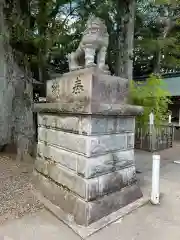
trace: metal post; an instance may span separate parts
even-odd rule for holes
[[[159,200],[159,186],[160,170],[160,155],[157,155],[153,154],[152,156],[153,160],[152,167],[152,186],[151,199],[151,203],[155,205],[160,203]]]

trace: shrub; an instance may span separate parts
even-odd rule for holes
[[[144,107],[144,111],[142,115],[137,117],[137,122],[143,127],[147,126],[147,125],[149,121],[149,115],[152,111],[154,113],[154,117],[155,125],[159,126],[164,123],[167,119],[170,113],[168,110],[168,105],[172,103],[170,99],[170,95],[168,91],[164,90],[165,88],[162,86],[165,84],[163,80],[159,77],[153,74],[149,76],[149,78],[144,82],[137,82],[131,81],[130,84],[129,100],[131,104],[135,105],[139,105]]]

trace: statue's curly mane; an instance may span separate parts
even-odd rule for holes
[[[95,28],[99,30],[101,32],[106,32],[107,30],[105,23],[102,19],[99,18],[94,16],[90,16],[88,19],[87,24],[86,22],[86,27],[83,35],[85,36],[88,33]]]
[[[105,25],[105,23],[102,19],[98,18],[100,17],[90,16],[88,19],[86,26],[87,28],[91,28],[92,26],[92,24],[96,24],[98,26],[99,25],[100,26]]]
[[[72,70],[78,69],[82,67],[85,67],[94,66],[95,56],[97,51],[97,64],[98,68],[103,69],[105,68],[105,58],[107,50],[108,44],[108,39],[109,37],[105,23],[102,19],[99,18],[94,16],[90,16],[86,24],[86,26],[85,30],[82,35],[82,38],[76,51],[71,53],[72,54],[68,57],[69,61],[69,69]]]

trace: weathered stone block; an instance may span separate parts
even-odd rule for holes
[[[43,142],[38,142],[37,149],[37,156],[45,160],[48,159],[54,162],[56,162],[75,172],[79,175],[84,177],[85,178],[89,178],[97,176],[113,171],[121,169],[134,164],[134,151],[133,149],[125,151],[118,151],[111,153],[106,153],[106,154],[94,157],[88,158],[84,156],[71,152],[58,148],[54,146],[48,145]]]
[[[126,100],[128,92],[128,80],[120,77],[113,76],[102,74],[104,73],[96,68],[86,68],[88,69],[79,70],[64,74],[61,78],[47,81],[47,99],[51,102],[65,101],[68,102],[73,98],[75,100],[80,98],[78,97],[89,99],[88,108],[91,109],[91,102],[113,103],[117,103],[124,102]],[[78,89],[77,80],[80,82],[81,88]],[[78,94],[75,94],[76,89],[78,90]]]
[[[45,114],[38,114],[38,125],[40,126],[44,126],[48,128],[53,128],[64,131],[69,132],[80,133],[81,131],[79,124],[80,126],[81,117],[79,116],[75,116],[61,115]]]
[[[139,188],[136,184],[127,187],[120,190],[101,197],[96,200],[88,202],[85,201],[72,192],[63,187],[58,185],[54,182],[35,171],[34,170],[33,176],[34,184],[37,189],[41,191],[42,194],[54,204],[58,206],[67,214],[67,218],[75,221],[78,225],[82,225],[87,226],[92,223],[111,213],[136,200],[143,196]]]
[[[56,162],[75,172],[79,175],[84,177],[85,178],[89,178],[110,172],[113,170],[118,170],[134,164],[134,151],[133,149],[125,151],[116,151],[112,153],[106,153],[106,154],[94,157],[88,158],[82,155],[77,154],[72,152],[61,149],[54,146],[48,145],[43,142],[38,142],[37,149],[37,156],[45,160],[48,159],[54,162]]]
[[[123,134],[101,135],[97,136],[86,136],[70,133],[59,131],[57,131],[53,129],[49,129],[41,127],[39,127],[38,130],[38,141],[43,141],[49,144],[71,151],[77,152],[84,155],[88,157],[94,156],[107,153],[111,151],[126,150],[127,148],[127,137],[129,137],[129,142],[131,138],[134,138],[134,134],[125,133]]]
[[[130,166],[126,168],[113,172],[90,179],[86,179],[63,167],[59,164],[55,163],[51,161],[45,161],[42,159],[36,159],[35,166],[36,170],[45,175],[49,177],[57,183],[67,188],[73,192],[77,194],[83,198],[88,201],[104,195],[109,192],[113,192],[119,190],[124,187],[132,184],[136,182],[135,171],[135,166]]]
[[[85,71],[81,70],[68,73],[65,73],[62,77],[51,80],[48,80],[46,86],[47,91],[46,94],[48,101],[54,102],[57,101],[67,101],[71,100],[72,97],[78,98],[78,96],[76,95],[80,95],[83,99],[84,96],[84,98],[90,95],[91,91],[90,84],[91,86],[91,81],[92,77],[93,69],[88,69]],[[80,90],[79,94],[75,94],[74,93],[74,87],[76,87],[76,82],[77,78],[81,81],[81,85],[84,87],[80,89]]]
[[[70,113],[75,115],[80,114],[93,114],[105,116],[116,116],[114,115],[121,116],[135,116],[140,114],[143,112],[143,108],[140,106],[136,106],[128,104],[120,104],[102,103],[96,102],[98,103],[92,103],[91,110],[89,110],[89,100],[80,98],[75,101],[73,99],[69,102],[56,102],[38,103],[34,104],[34,112],[45,113],[50,113],[59,114]]]
[[[115,133],[130,132],[134,132],[135,126],[135,119],[134,117],[124,116],[106,116],[108,117],[100,116],[91,116],[89,115],[83,116],[82,115],[76,116],[60,115],[46,114],[38,114],[38,122],[39,126],[44,126],[48,128],[53,128],[64,131],[69,132],[82,134],[86,135],[101,134],[110,134]]]
[[[48,103],[35,106],[36,111],[57,112],[61,113],[65,112],[78,113],[85,113],[89,114],[98,113],[108,115],[110,112],[110,115],[127,115],[131,116],[139,114],[143,111],[143,107],[129,105],[127,104],[128,90],[128,80],[120,77],[112,76],[104,74],[96,68],[91,68],[78,70],[65,74],[59,78],[52,80],[47,81],[47,99]],[[81,86],[80,88],[77,86]]]
[[[110,133],[108,134],[117,133],[130,132],[134,132],[135,126],[135,119],[134,117],[124,116],[110,116],[108,117],[91,117],[90,126],[91,124],[91,134],[103,134]],[[86,125],[85,128],[83,129],[86,129]]]
[[[127,148],[129,149],[134,148],[134,144],[135,138],[134,133],[129,133],[127,136]]]

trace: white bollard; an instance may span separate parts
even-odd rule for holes
[[[152,173],[152,186],[151,199],[151,203],[156,205],[160,203],[159,200],[159,186],[160,170],[160,155],[154,155],[153,153]]]
[[[171,124],[172,118],[170,114],[168,118],[168,123]]]

